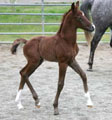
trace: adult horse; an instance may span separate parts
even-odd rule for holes
[[[28,78],[29,78],[30,75],[42,64],[43,60],[53,61],[54,62],[58,62],[59,66],[59,78],[57,91],[53,106],[54,106],[54,113],[55,115],[59,114],[58,107],[58,100],[61,92],[64,85],[64,80],[67,68],[69,66],[75,71],[79,74],[82,79],[84,87],[85,94],[87,98],[87,104],[88,106],[92,106],[92,102],[88,91],[87,80],[86,74],[83,71],[80,67],[75,59],[76,54],[77,56],[78,51],[78,47],[76,41],[76,34],[77,28],[81,28],[88,31],[93,31],[94,29],[90,22],[87,19],[82,12],[78,9],[79,5],[79,2],[77,2],[75,6],[74,3],[71,5],[71,9],[63,16],[62,22],[59,30],[56,35],[49,37],[45,36],[35,37],[28,41],[24,39],[19,39],[15,40],[12,46],[11,50],[13,54],[16,52],[16,49],[18,45],[22,42],[25,43],[24,50],[23,48],[24,54],[28,62],[26,66],[20,71],[21,76],[21,80],[18,93],[17,94],[16,99],[17,105],[19,109],[23,108],[20,97],[21,97],[21,93],[25,83],[26,83],[30,90],[32,94],[35,101],[35,104],[38,108],[40,105],[38,97],[38,96],[31,84]]]
[[[92,40],[91,45],[89,60],[88,65],[89,63],[89,69],[87,70],[92,70],[93,62],[94,58],[94,54],[97,46],[99,42],[101,39],[101,38],[107,29],[108,28],[110,27],[111,31],[111,36],[110,45],[112,48],[112,8],[111,10],[112,6],[112,0],[84,0],[84,1],[81,6],[81,9],[84,13],[86,17],[90,20],[89,11],[90,10],[91,10],[92,20],[96,28],[95,33]],[[88,39],[88,34],[90,37],[91,32],[90,35],[89,32],[86,32],[86,35]]]

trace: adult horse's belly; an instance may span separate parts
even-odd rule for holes
[[[110,0],[103,0],[105,1],[99,0],[95,0],[93,5],[92,8],[91,12],[92,14],[93,23],[94,23],[96,27],[102,28],[103,26],[103,28],[107,27],[112,24],[112,1]]]

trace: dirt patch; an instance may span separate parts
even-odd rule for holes
[[[3,120],[111,120],[112,118],[112,48],[107,44],[100,44],[97,50],[95,55],[94,70],[95,71],[91,72],[86,71],[88,67],[87,63],[88,61],[88,57],[89,51],[87,47],[87,46],[81,44],[79,45],[80,51],[76,59],[80,65],[86,73],[88,78],[88,84],[92,99],[94,103],[94,107],[90,109],[86,107],[86,100],[84,96],[83,88],[81,79],[80,78],[74,71],[69,68],[68,67],[64,88],[60,97],[59,103],[59,107],[60,115],[56,116],[53,115],[53,106],[52,106],[56,91],[58,75],[58,67],[57,63],[45,62],[42,64],[30,78],[30,80],[32,84],[37,92],[39,96],[41,104],[41,108],[39,109],[35,108],[33,99],[29,90],[26,85],[25,87],[22,94],[23,98],[22,97],[22,102],[25,108],[24,110],[19,111],[16,106],[15,102],[14,102],[19,84],[20,80],[20,77],[19,72],[26,63],[26,60],[23,55],[21,47],[19,47],[17,56],[11,55],[10,50],[10,45],[7,45],[3,44],[5,45],[0,45],[0,119]]]

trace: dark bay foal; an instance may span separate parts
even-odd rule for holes
[[[22,104],[21,103],[21,93],[25,83],[26,83],[30,90],[35,101],[35,105],[40,108],[40,104],[38,96],[31,84],[28,78],[29,78],[30,75],[42,64],[43,60],[53,61],[54,62],[58,62],[59,68],[59,78],[56,96],[54,102],[53,107],[54,105],[54,113],[55,115],[59,114],[58,107],[58,101],[59,97],[64,85],[64,80],[66,72],[68,66],[72,68],[73,70],[79,74],[82,79],[84,87],[85,95],[87,98],[87,106],[91,107],[93,105],[89,94],[87,83],[87,79],[86,75],[80,67],[75,59],[76,56],[78,52],[78,47],[76,41],[76,36],[77,28],[81,28],[85,30],[90,31],[92,32],[94,29],[90,22],[88,21],[82,12],[78,9],[79,7],[79,1],[78,3],[77,1],[75,6],[74,3],[72,3],[71,8],[63,17],[61,25],[56,35],[49,37],[45,36],[35,37],[28,41],[24,39],[19,39],[15,40],[12,46],[11,51],[13,55],[15,53],[17,48],[20,43],[25,43],[25,45],[23,49],[24,53],[24,55],[28,61],[26,66],[20,71],[21,76],[21,80],[19,88],[16,99],[17,105],[19,109],[23,108]]]

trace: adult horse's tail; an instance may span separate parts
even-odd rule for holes
[[[17,50],[17,46],[18,47],[20,43],[22,43],[26,44],[27,42],[28,41],[22,38],[19,39],[16,39],[13,43],[11,49],[11,53],[14,54],[15,54]]]
[[[80,8],[84,13],[86,17],[87,17],[89,21],[91,21],[89,13],[89,10],[91,10],[92,5],[94,1],[95,0],[84,0],[84,1],[81,6]],[[86,39],[88,43],[89,46],[93,37],[92,33],[87,31],[84,31]]]

